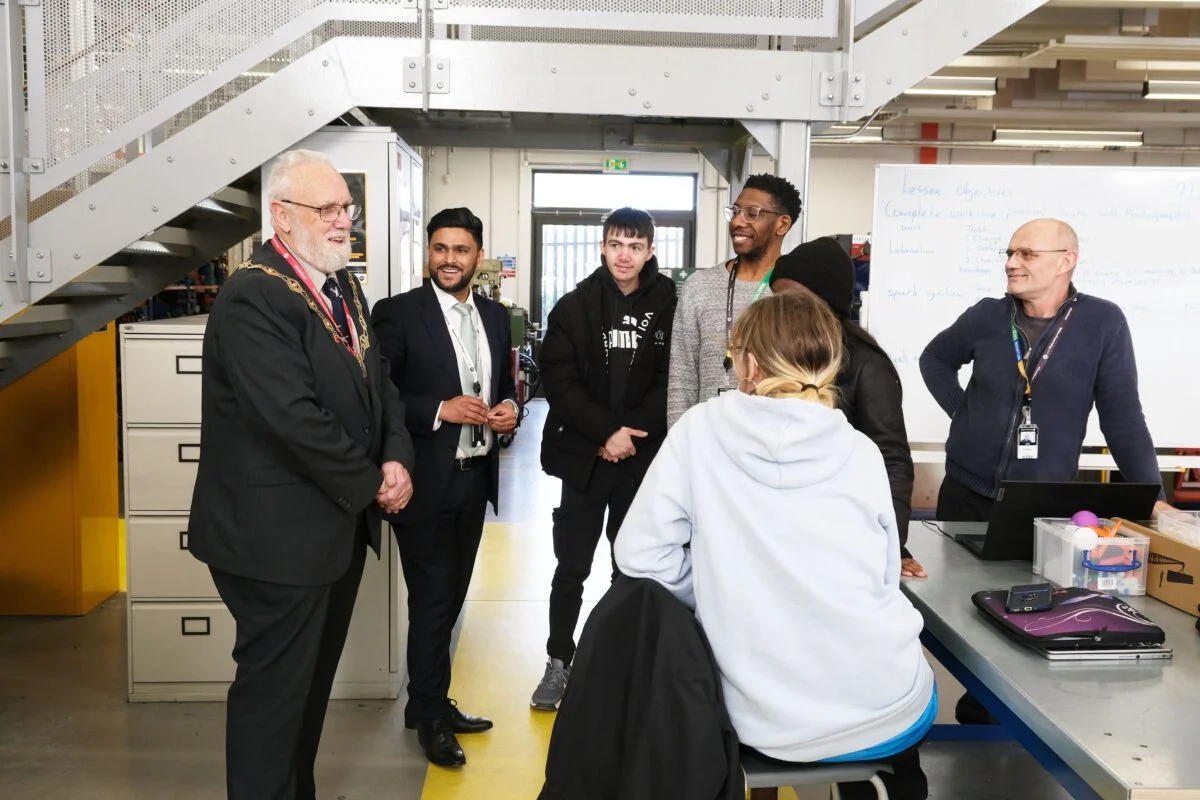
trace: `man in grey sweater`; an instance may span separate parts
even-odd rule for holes
[[[802,202],[796,187],[785,179],[767,174],[750,175],[735,203],[725,209],[735,258],[719,265],[697,271],[683,284],[673,324],[667,400],[667,423],[670,427],[692,406],[717,396],[720,392],[736,388],[729,343],[733,322],[743,310],[760,297],[771,294],[769,283],[771,271],[780,255],[784,238],[801,213]]]

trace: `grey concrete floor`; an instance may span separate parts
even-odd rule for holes
[[[33,800],[207,800],[224,797],[224,703],[129,703],[125,700],[124,597],[118,595],[84,618],[0,618],[0,797]],[[374,701],[334,701],[330,706],[316,776],[321,797],[342,800],[385,798],[416,800],[421,794],[427,765],[412,733],[403,729],[402,703]]]
[[[87,616],[76,618],[0,618],[0,800],[218,800],[224,796],[224,703],[131,703],[126,702],[125,597],[115,596]],[[403,730],[403,702],[335,701],[330,704],[316,775],[320,800],[419,800],[427,767],[413,732]],[[1016,743],[977,744],[934,742],[921,749],[933,800],[1064,800],[1070,796]],[[538,468],[538,445],[546,406],[535,401],[512,448],[504,453],[499,520],[520,524],[546,524],[558,498],[558,482],[546,477]],[[939,722],[951,718],[955,696],[944,696]],[[527,704],[529,686],[514,686],[513,703]],[[801,800],[825,800],[827,793],[812,788],[800,795]],[[939,686],[950,687],[954,682],[939,668]]]

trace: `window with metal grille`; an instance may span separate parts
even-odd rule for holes
[[[655,250],[660,270],[672,278],[693,266],[695,241],[696,177],[690,174],[610,174],[595,172],[535,172],[533,178],[533,245],[531,319],[539,321],[544,330],[550,310],[556,302],[599,266],[604,216],[613,209],[628,205],[650,212],[655,221]]]

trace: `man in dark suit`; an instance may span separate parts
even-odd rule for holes
[[[463,713],[448,697],[451,667],[449,649],[454,625],[465,600],[481,538],[487,502],[497,508],[500,457],[495,435],[512,432],[517,420],[509,322],[503,306],[471,291],[471,282],[483,254],[483,223],[467,208],[441,210],[427,223],[429,279],[422,287],[376,303],[372,320],[406,410],[406,424],[416,447],[415,492],[412,504],[387,518],[392,521],[408,590],[409,603],[407,727],[415,728],[430,763],[452,767],[465,765],[465,757],[455,735],[490,730],[492,721]]]
[[[209,566],[215,585],[236,622],[236,677],[228,693],[226,747],[227,788],[229,800],[312,800],[315,796],[313,769],[330,692],[347,633],[369,545],[379,554],[382,510],[403,509],[412,495],[413,444],[403,422],[404,410],[367,320],[363,291],[347,270],[351,221],[360,213],[342,177],[323,154],[300,150],[281,155],[267,182],[275,234],[223,286],[206,327],[203,350],[201,454],[189,520],[190,551]]]

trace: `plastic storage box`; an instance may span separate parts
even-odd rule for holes
[[[1200,546],[1200,511],[1168,510],[1159,511],[1157,522],[1157,529],[1161,532],[1194,546]]]
[[[1145,595],[1150,537],[1135,534],[1127,535],[1119,529],[1115,536],[1100,536],[1091,528],[1079,528],[1068,519],[1038,518],[1035,522],[1033,572],[1061,587],[1080,587],[1117,595]],[[1113,520],[1101,519],[1101,526],[1106,529],[1114,528]]]

